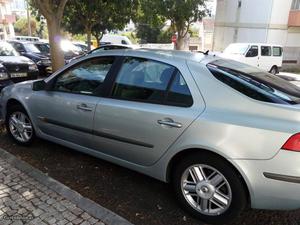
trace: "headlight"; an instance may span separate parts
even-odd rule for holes
[[[0,80],[5,80],[9,78],[7,73],[3,71],[4,72],[0,71]]]
[[[38,70],[37,65],[35,64],[29,64],[29,70],[34,71],[34,70]]]

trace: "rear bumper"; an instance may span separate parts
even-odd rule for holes
[[[281,150],[275,157],[269,160],[233,160],[232,163],[235,164],[240,171],[246,182],[250,193],[251,203],[252,208],[280,210],[285,210],[300,209],[300,153],[283,150]]]

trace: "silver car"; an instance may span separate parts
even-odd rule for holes
[[[193,215],[206,222],[218,224],[232,220],[248,205],[254,208],[283,210],[300,208],[300,105],[300,89],[280,78],[247,65],[205,54],[184,52],[156,50],[114,50],[90,55],[73,62],[46,79],[22,83],[7,87],[1,93],[0,110],[10,136],[19,144],[28,145],[37,137],[42,138],[109,161],[173,184],[175,194],[182,206]]]

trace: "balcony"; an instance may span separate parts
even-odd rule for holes
[[[2,19],[0,19],[0,24],[8,24],[16,22],[16,18],[15,15],[4,15],[4,18]]]
[[[300,10],[291,10],[289,14],[288,26],[291,27],[300,27]]]

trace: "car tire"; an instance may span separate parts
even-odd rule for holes
[[[7,132],[9,135],[17,144],[26,146],[30,145],[33,141],[35,137],[35,133],[33,125],[31,120],[28,114],[24,108],[20,105],[14,105],[10,107],[9,106],[8,110],[5,123]]]
[[[279,71],[278,70],[277,66],[273,66],[270,71],[270,73],[274,75],[278,74]]]
[[[204,222],[211,224],[220,224],[227,223],[234,220],[244,210],[247,205],[247,192],[239,174],[235,171],[229,163],[220,157],[211,154],[203,153],[198,153],[186,157],[177,164],[173,172],[173,186],[176,196],[184,210]],[[203,177],[203,171],[206,177],[201,181],[201,176]],[[197,183],[193,181],[198,179]],[[202,175],[198,175],[199,171]],[[195,174],[192,177],[191,173]]]

